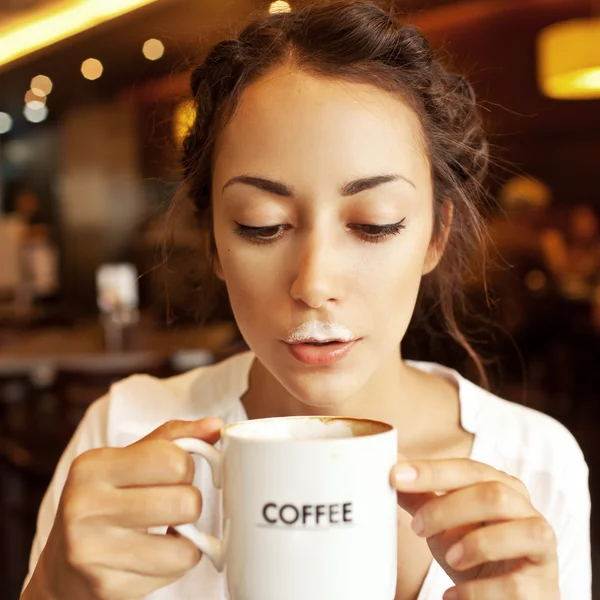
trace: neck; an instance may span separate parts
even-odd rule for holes
[[[258,359],[254,361],[249,378],[249,387],[242,400],[249,418],[259,418],[310,415],[340,416],[371,419],[392,424],[398,431],[403,453],[410,454],[435,432],[438,426],[443,427],[460,420],[456,387],[447,381],[421,372],[405,363],[398,352],[393,354],[373,375],[360,390],[342,402],[316,407],[306,404],[286,390]],[[449,402],[449,398],[457,401]]]

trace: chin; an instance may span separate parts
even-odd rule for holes
[[[257,357],[264,376],[274,378],[281,387],[301,404],[306,407],[306,414],[338,415],[343,416],[348,406],[356,397],[359,392],[365,388],[377,369],[376,352],[369,351],[361,345],[354,351],[337,362],[326,366],[309,366],[301,363],[286,350],[282,352],[282,345],[272,346],[248,344]]]
[[[345,405],[365,384],[368,377],[354,369],[349,368],[332,370],[323,369],[301,372],[292,372],[288,369],[282,370],[280,382],[294,397],[313,411],[318,410],[328,413],[343,411]]]

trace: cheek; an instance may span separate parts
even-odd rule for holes
[[[252,302],[264,295],[268,294],[268,288],[272,278],[266,278],[260,273],[264,273],[256,262],[247,252],[241,251],[233,247],[229,247],[219,253],[222,271],[230,296],[243,296],[247,301]]]
[[[240,248],[238,243],[234,242],[222,248],[217,244],[222,272],[226,285],[231,306],[238,325],[245,337],[252,337],[249,328],[260,331],[275,313],[275,307],[280,305],[282,301],[278,283],[281,278],[274,267],[272,259],[265,265],[261,259],[261,252],[251,246]]]
[[[427,256],[429,237],[426,233],[416,235],[407,233],[406,237],[398,241],[375,266],[371,265],[371,269],[365,269],[363,288],[367,294],[365,301],[369,311],[377,321],[379,327],[389,330],[390,335],[403,336],[413,314],[421,282],[424,264]]]

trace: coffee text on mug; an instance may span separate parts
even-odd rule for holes
[[[352,523],[353,516],[352,511],[352,503],[316,504],[306,504],[298,506],[291,504],[287,504],[279,505],[275,503],[269,503],[264,505],[262,512],[262,516],[266,522],[272,525],[289,525],[314,526],[344,524]]]

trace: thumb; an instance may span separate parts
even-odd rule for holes
[[[428,501],[437,496],[435,493],[429,492],[424,493],[422,492],[403,492],[397,491],[397,502],[400,507],[411,515],[414,516],[421,507]],[[394,468],[390,475],[390,482],[395,489],[396,487],[395,472]],[[407,457],[399,453],[398,454],[398,463],[404,463],[408,461]]]
[[[216,443],[220,438],[221,430],[224,424],[220,418],[212,417],[209,417],[194,421],[172,420],[165,423],[143,438],[136,443],[147,441],[162,440],[173,441],[177,439],[187,437],[196,438],[212,444]]]

